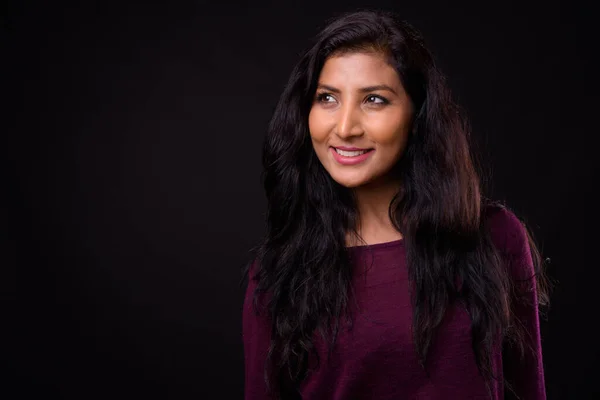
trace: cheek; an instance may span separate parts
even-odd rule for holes
[[[371,139],[381,146],[386,147],[395,147],[400,146],[404,143],[407,136],[405,129],[396,129],[392,128],[373,131],[372,130]]]
[[[314,142],[322,142],[326,140],[328,130],[324,119],[322,115],[317,111],[312,110],[309,114],[308,121],[309,130],[311,138]]]
[[[408,136],[410,127],[408,121],[404,118],[388,118],[384,119],[382,118],[375,122],[370,128],[372,140],[383,146],[401,146],[405,143]]]

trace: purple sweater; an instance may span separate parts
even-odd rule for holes
[[[471,345],[470,318],[459,302],[449,307],[428,355],[428,376],[418,363],[410,331],[412,312],[409,297],[405,247],[402,239],[390,242],[350,248],[351,258],[357,267],[353,284],[358,305],[352,330],[340,329],[331,360],[326,361],[326,348],[318,334],[313,336],[321,361],[320,368],[310,373],[300,386],[303,399],[425,399],[488,399],[485,383],[478,371]],[[530,280],[529,296],[533,306],[524,303],[515,305],[515,311],[529,333],[529,345],[535,350],[536,358],[530,355],[523,359],[508,348],[495,350],[492,359],[494,373],[499,379],[493,385],[493,399],[504,399],[503,378],[507,378],[520,398],[527,400],[546,399],[535,282]],[[246,293],[243,311],[243,339],[245,358],[245,400],[269,399],[263,377],[264,364],[270,341],[270,325],[268,319],[254,315],[250,299],[256,283],[250,280]],[[533,264],[525,230],[515,215],[506,209],[495,208],[489,215],[494,243],[500,250],[513,278],[526,278],[533,276]],[[365,260],[371,260],[371,253],[373,262],[367,270]]]

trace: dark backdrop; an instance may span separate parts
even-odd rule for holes
[[[596,381],[600,333],[595,322],[597,262],[592,253],[597,247],[591,228],[599,222],[594,191],[599,175],[591,138],[598,133],[591,80],[594,71],[585,59],[595,48],[589,9],[547,1],[525,2],[424,1],[368,2],[336,1],[290,5],[177,2],[159,4],[107,3],[14,2],[3,5],[2,71],[4,86],[6,184],[3,279],[3,346],[8,373],[2,374],[7,398],[34,394],[67,399],[124,398],[242,398],[243,386],[240,268],[262,233],[265,202],[259,179],[261,140],[272,111],[298,55],[328,16],[368,4],[398,11],[423,32],[458,101],[469,111],[475,137],[495,175],[490,195],[505,201],[532,226],[547,258],[551,256],[550,272],[559,282],[549,317],[542,327],[548,393],[550,399],[585,399],[600,395]]]

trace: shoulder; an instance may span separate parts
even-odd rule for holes
[[[507,262],[511,265],[512,273],[519,275],[530,275],[530,271],[532,262],[530,245],[526,226],[518,216],[506,206],[501,204],[495,204],[486,207],[484,214],[486,225],[489,230],[493,244]]]
[[[496,204],[485,207],[484,216],[486,220],[486,224],[491,234],[494,244],[501,252],[509,254],[520,253],[526,250],[528,239],[527,232],[524,224],[518,216],[506,206],[499,204]]]
[[[269,296],[262,289],[258,291],[261,263],[259,259],[255,257],[246,264],[244,277],[247,284],[244,299],[244,310],[247,312],[254,308],[254,311],[261,312],[267,307]],[[254,298],[256,293],[256,299]]]
[[[253,292],[256,288],[258,281],[258,273],[260,266],[260,261],[255,257],[246,263],[244,270],[244,279],[247,284],[246,292]]]

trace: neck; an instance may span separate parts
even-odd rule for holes
[[[355,188],[354,189],[358,213],[358,223],[356,229],[361,238],[369,244],[389,241],[402,238],[402,236],[395,228],[389,216],[389,206],[393,197],[398,191],[400,187],[400,182],[388,181],[383,183],[375,183]]]

